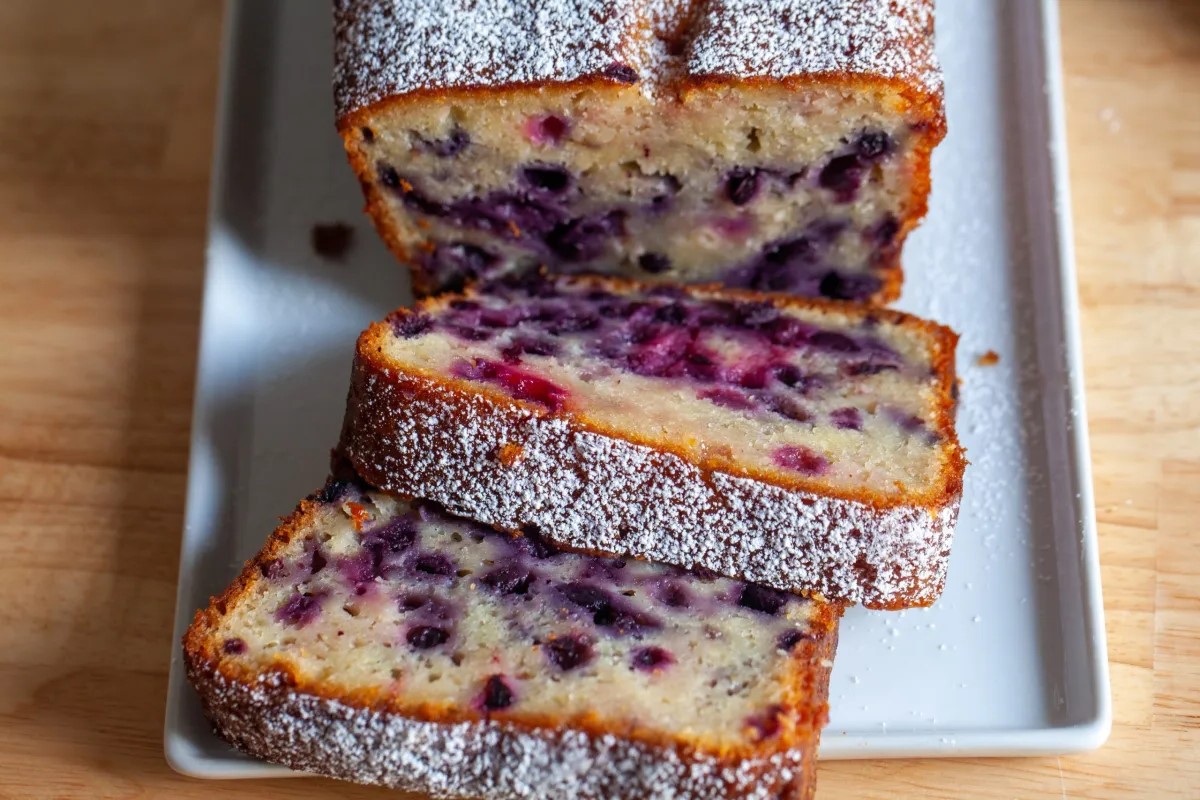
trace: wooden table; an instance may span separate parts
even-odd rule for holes
[[[212,0],[10,0],[0,5],[0,543],[0,798],[247,797],[384,797],[384,792],[314,779],[212,785],[174,775],[163,760],[161,742],[198,320],[220,10]],[[1112,740],[1099,752],[1062,758],[844,762],[821,765],[821,798],[1200,797],[1200,267],[1200,1],[1063,0],[1067,99],[1088,389],[1115,710]]]

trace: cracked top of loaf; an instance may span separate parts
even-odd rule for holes
[[[637,86],[650,93],[667,86],[679,92],[714,81],[804,81],[825,79],[895,83],[926,99],[941,97],[941,77],[933,46],[933,0],[335,0],[336,65],[334,83],[338,114],[343,116],[393,96],[459,90],[583,83]]]

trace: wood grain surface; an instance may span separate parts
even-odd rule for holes
[[[396,796],[380,791],[313,779],[215,784],[178,777],[164,762],[161,742],[204,252],[204,230],[221,8],[214,0],[8,0],[0,4],[0,544],[0,798],[292,798]],[[1115,711],[1112,739],[1098,752],[1062,758],[840,762],[821,765],[820,798],[1037,798],[1200,797],[1200,221],[1200,0],[1064,0],[1062,9],[1069,133],[1087,377]]]

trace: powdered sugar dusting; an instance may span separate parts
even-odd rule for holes
[[[339,114],[393,95],[421,89],[522,84],[549,81],[568,82],[584,76],[609,73],[621,77],[620,68],[640,59],[636,35],[639,30],[638,0],[352,0],[337,0],[335,7],[336,58],[335,83]]]
[[[937,511],[902,505],[887,509],[701,469],[673,454],[577,428],[569,419],[537,413],[510,403],[498,403],[485,396],[460,394],[426,379],[396,373],[361,360],[355,370],[342,447],[361,476],[385,490],[432,499],[465,516],[513,530],[531,524],[565,546],[668,563],[688,568],[700,567],[785,590],[821,594],[825,599],[885,607],[928,604],[937,598],[944,584],[958,500]],[[505,465],[494,456],[501,447],[514,443],[523,448],[521,460]]]
[[[600,797],[657,800],[740,797],[762,800],[778,796],[791,784],[804,797],[803,768],[815,754],[801,749],[741,760],[721,760],[705,754],[651,746],[609,734],[593,735],[577,730],[523,729],[491,721],[452,723],[430,722],[355,706],[291,689],[276,673],[262,674],[254,683],[230,679],[208,663],[189,663],[189,678],[200,691],[207,714],[220,733],[241,750],[290,767],[351,781],[425,793],[434,798],[488,797],[497,800],[556,800],[567,797]]]
[[[687,70],[698,75],[764,76],[782,78],[793,75],[840,73],[912,80],[929,92],[941,91],[941,75],[933,49],[933,0],[711,0],[692,41]]]
[[[941,92],[941,77],[933,50],[933,0],[479,0],[336,0],[335,94],[340,115],[391,96],[418,90],[569,82],[588,77],[607,77],[617,83],[639,81],[651,96],[666,96],[651,88],[668,79],[711,76],[774,78],[839,73],[901,79],[932,93]],[[680,57],[668,57],[661,41],[669,35],[672,39],[670,51]]]

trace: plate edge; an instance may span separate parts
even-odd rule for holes
[[[1076,261],[1074,249],[1063,98],[1058,0],[1040,0],[1037,17],[1042,41],[1043,74],[1045,78],[1045,121],[1049,134],[1049,156],[1056,220],[1053,226],[1059,263],[1058,274],[1066,360],[1069,368],[1068,401],[1076,420],[1069,429],[1074,461],[1073,478],[1080,496],[1076,501],[1084,575],[1088,630],[1093,652],[1094,713],[1084,721],[1067,727],[1026,729],[1000,733],[1034,739],[1038,734],[1062,736],[1059,744],[1001,746],[956,742],[952,749],[932,744],[901,749],[903,737],[894,751],[890,745],[881,752],[878,737],[860,751],[851,737],[842,737],[831,754],[823,746],[820,758],[831,760],[883,758],[1066,754],[1099,748],[1107,740],[1112,726],[1111,693],[1099,568],[1098,538],[1085,400]],[[183,610],[191,601],[191,581],[187,578],[189,530],[196,500],[190,486],[198,464],[201,398],[199,392],[193,397],[188,475],[188,494],[184,517],[184,541],[180,556],[164,732],[164,757],[173,770],[189,777],[215,779],[260,778],[304,775],[260,762],[247,762],[243,771],[227,760],[199,759],[184,753],[179,727],[181,692],[185,684],[177,644],[190,616]],[[209,206],[206,237],[210,245],[219,214],[227,164],[234,57],[233,48],[244,4],[238,0],[227,0],[222,30],[220,75],[214,131],[213,170],[209,188]],[[210,308],[211,257],[207,254],[201,308]],[[205,342],[201,340],[194,379],[197,387],[205,359]],[[205,769],[196,764],[221,764],[220,769]],[[980,734],[995,739],[999,734]]]
[[[1046,120],[1049,136],[1049,152],[1056,218],[1054,227],[1059,264],[1058,276],[1064,339],[1064,353],[1069,369],[1070,436],[1073,447],[1074,475],[1077,493],[1076,501],[1085,592],[1084,600],[1092,659],[1093,713],[1077,722],[1075,727],[1089,730],[1087,749],[1095,749],[1103,745],[1111,732],[1112,722],[1111,690],[1102,588],[1091,451],[1087,412],[1077,264],[1076,259],[1065,111],[1059,8],[1059,0],[1041,0],[1038,19],[1041,29],[1043,71],[1046,77],[1045,92]]]

